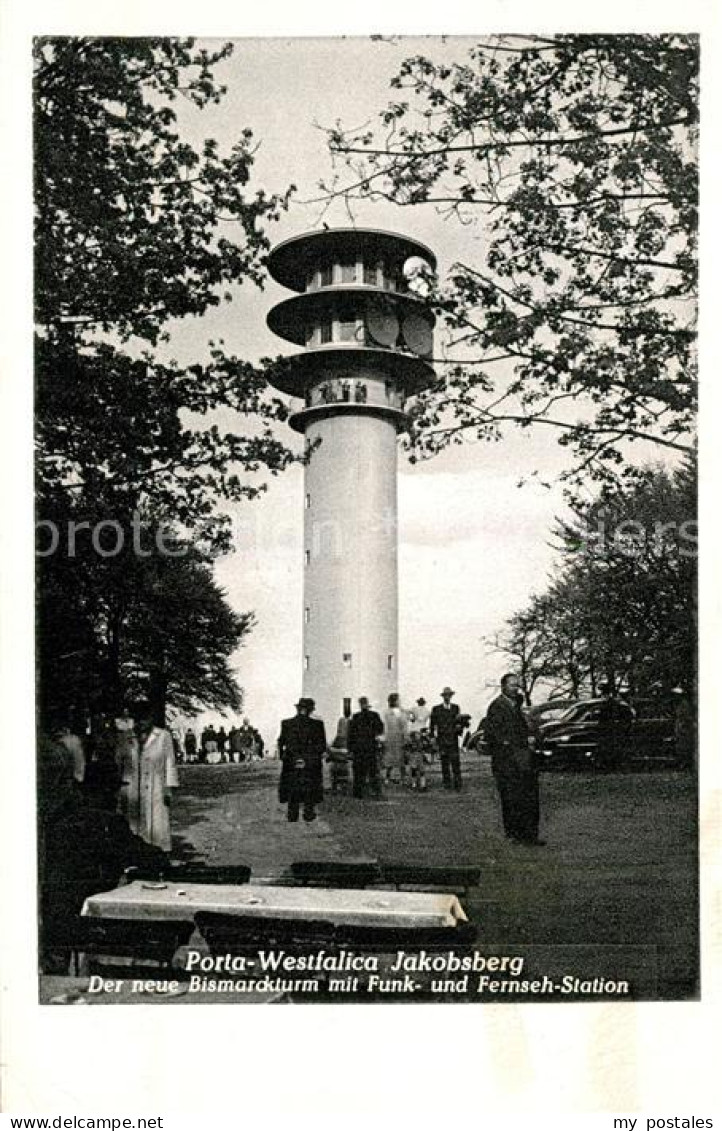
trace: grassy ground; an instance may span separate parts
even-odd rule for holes
[[[288,824],[276,798],[278,763],[181,767],[181,789],[173,807],[174,856],[218,863],[250,863],[255,876],[285,877],[292,860],[373,857],[429,863],[474,863],[482,865],[482,883],[462,901],[470,918],[480,926],[480,950],[525,957],[525,976],[627,979],[636,1000],[691,998],[697,995],[697,878],[696,797],[692,775],[663,769],[601,775],[585,772],[557,772],[542,775],[542,832],[548,847],[537,849],[509,844],[502,836],[495,788],[487,760],[470,754],[464,766],[465,786],[462,794],[443,792],[435,766],[425,795],[391,786],[381,801],[328,794],[315,824]]]

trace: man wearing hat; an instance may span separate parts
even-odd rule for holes
[[[359,709],[351,718],[348,734],[348,745],[352,758],[353,780],[353,796],[365,797],[369,788],[374,796],[381,796],[381,785],[379,769],[378,741],[383,733],[384,727],[381,718],[377,712],[372,710],[367,696],[358,699]]]
[[[315,707],[314,699],[301,698],[296,705],[297,716],[282,720],[278,746],[282,767],[279,785],[279,801],[288,805],[287,817],[290,822],[298,821],[300,809],[302,805],[304,821],[310,822],[316,818],[316,806],[323,798],[323,761],[326,751],[325,729],[322,720],[311,717]]]
[[[442,691],[442,702],[433,707],[430,718],[430,736],[436,739],[441,763],[443,786],[447,789],[461,790],[462,785],[461,774],[459,744],[460,733],[463,728],[459,706],[451,701],[456,692],[447,685]]]

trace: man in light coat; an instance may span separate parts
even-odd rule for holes
[[[178,775],[171,736],[167,729],[154,725],[154,712],[148,702],[142,702],[135,709],[135,735],[125,750],[121,773],[120,813],[125,816],[132,831],[149,843],[169,853],[171,847],[170,810],[171,791],[179,785]]]

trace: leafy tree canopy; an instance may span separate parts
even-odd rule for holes
[[[39,653],[41,704],[51,711],[70,704],[117,713],[124,704],[149,696],[160,716],[168,706],[184,714],[194,714],[202,705],[239,711],[243,698],[229,661],[254,624],[253,614],[232,611],[202,552],[166,527],[159,545],[157,524],[137,521],[133,527],[84,508],[85,526],[77,525],[69,543],[50,555],[51,536],[49,528],[43,531],[38,572],[38,617],[41,630]],[[63,498],[47,501],[44,511],[65,538],[76,511],[62,511]]]
[[[407,59],[391,83],[398,93],[373,128],[328,130],[330,150],[344,170],[323,187],[325,199],[386,200],[405,208],[431,206],[469,229],[469,254],[453,265],[434,300],[449,333],[436,385],[419,399],[410,443],[415,456],[432,454],[464,436],[495,439],[507,422],[552,429],[573,456],[572,478],[590,474],[604,481],[628,471],[629,442],[646,442],[681,453],[691,450],[695,407],[695,317],[697,201],[698,42],[693,35],[562,35],[555,38],[504,36],[481,41],[463,63],[438,63],[423,55]]]
[[[595,694],[601,679],[628,686],[635,694],[667,693],[677,684],[693,693],[696,664],[696,589],[697,573],[696,476],[692,464],[685,464],[674,472],[647,466],[632,484],[615,493],[603,492],[589,504],[577,505],[575,515],[558,523],[555,531],[560,554],[559,566],[548,587],[508,621],[503,632],[490,641],[493,649],[514,656],[528,696],[540,679],[562,692]]]
[[[215,141],[207,140],[198,152],[180,137],[173,103],[182,96],[200,110],[225,94],[213,78],[213,67],[231,53],[230,43],[213,52],[196,48],[193,40],[52,38],[36,41],[35,110],[36,268],[38,467],[41,483],[95,490],[165,509],[189,525],[213,511],[212,495],[239,500],[257,490],[240,472],[283,469],[294,457],[276,438],[272,425],[287,414],[280,399],[267,396],[261,373],[217,344],[194,364],[183,369],[151,349],[167,336],[168,320],[202,313],[232,295],[227,286],[248,280],[260,284],[268,241],[263,225],[277,220],[289,197],[249,190],[255,142],[247,128],[226,156]],[[225,408],[244,414],[248,426],[236,433],[221,433],[212,414]]]
[[[43,558],[39,573],[39,661],[45,699],[73,695],[76,701],[115,709],[141,677],[154,680],[156,704],[188,708],[196,702],[238,707],[240,693],[228,666],[229,657],[252,624],[252,614],[234,614],[204,564],[228,545],[228,523],[217,504],[251,498],[264,487],[256,472],[280,472],[296,457],[277,439],[274,428],[288,413],[279,399],[269,395],[260,369],[227,352],[222,342],[211,343],[186,367],[168,358],[170,320],[199,315],[231,298],[234,285],[262,283],[269,225],[278,219],[293,189],[275,195],[251,187],[255,141],[246,127],[226,153],[210,138],[195,148],[184,139],[176,107],[182,98],[198,113],[225,94],[214,73],[233,47],[203,50],[190,39],[50,38],[35,42],[34,119],[36,233],[36,427],[39,518],[57,524],[61,547]],[[139,558],[130,551],[104,556],[82,535],[82,551],[67,553],[69,523],[117,523],[128,536],[135,515],[150,534],[170,522],[182,538],[196,537],[193,553],[185,559]],[[220,426],[235,414],[238,427]]]
[[[248,190],[254,146],[251,130],[244,128],[229,154],[223,156],[215,140],[207,140],[199,153],[179,136],[174,101],[183,96],[200,109],[222,98],[226,89],[214,82],[213,67],[233,51],[230,43],[213,52],[196,49],[192,40],[157,39],[55,38],[37,40],[35,89],[36,225],[36,299],[38,320],[51,328],[68,321],[112,331],[118,335],[156,342],[168,318],[200,313],[221,301],[218,287],[248,278],[260,284],[263,278],[262,253],[269,247],[262,225],[277,219],[288,198]]]

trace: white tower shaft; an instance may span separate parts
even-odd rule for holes
[[[397,473],[396,430],[393,422],[374,415],[350,415],[318,420],[308,427],[307,440],[321,442],[312,454],[305,475],[304,582],[304,665],[303,694],[313,698],[331,736],[346,700],[351,700],[354,711],[359,697],[365,694],[377,710],[384,710],[388,695],[397,689],[398,631]]]
[[[277,389],[301,402],[289,418],[290,427],[304,436],[310,452],[305,474],[303,655],[303,695],[313,699],[331,740],[341,714],[357,710],[359,697],[367,697],[376,710],[385,710],[389,694],[398,691],[397,433],[408,426],[406,403],[435,379],[432,362],[434,315],[427,302],[437,260],[426,246],[401,234],[369,229],[349,228],[303,233],[279,244],[269,253],[268,270],[277,282],[295,293],[276,304],[267,315],[269,329],[301,350],[283,360],[268,380]]]

